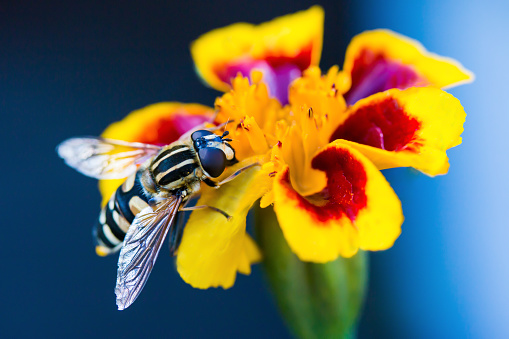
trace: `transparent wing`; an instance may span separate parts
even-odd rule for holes
[[[138,296],[143,288],[151,272],[163,242],[169,230],[173,223],[182,200],[182,196],[172,196],[165,201],[159,204],[155,211],[150,207],[145,208],[136,216],[127,233],[119,257],[116,286],[115,291],[118,309],[122,310],[130,306]]]
[[[66,140],[57,146],[57,152],[67,165],[75,169],[84,175],[98,179],[118,179],[127,177],[131,174],[136,171],[138,165],[157,153],[162,148],[158,146],[134,142],[128,142],[117,140],[105,139],[97,137],[79,137]]]

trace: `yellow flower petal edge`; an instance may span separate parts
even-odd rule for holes
[[[246,275],[249,275],[251,272],[251,265],[260,262],[262,259],[262,255],[257,245],[253,239],[246,233],[245,236],[242,254],[242,259],[240,262],[238,269],[239,273]]]
[[[107,138],[132,142],[139,142],[151,144],[165,145],[177,140],[183,134],[189,130],[211,119],[214,113],[213,108],[198,104],[186,104],[175,102],[163,102],[150,105],[132,112],[123,119],[108,126],[101,136]],[[116,179],[114,180],[99,180],[99,187],[102,197],[102,206],[104,206],[118,187],[123,183],[124,179]]]
[[[399,167],[413,167],[428,175],[433,176],[447,173],[449,166],[446,150],[460,144],[466,114],[458,99],[451,95],[437,88],[412,88],[404,90],[394,89],[373,95],[358,102],[347,112],[349,116],[333,135],[332,139],[348,139],[343,142],[360,151],[367,157],[380,169]],[[380,129],[382,138],[395,140],[397,138],[405,138],[405,133],[412,133],[413,137],[409,142],[399,146],[399,150],[392,150],[385,148],[375,147],[359,140],[359,134],[352,140],[352,130],[355,126],[366,125],[372,130],[381,127],[376,126],[375,117],[381,115],[390,116],[394,119],[399,119],[397,124],[393,123],[396,128]],[[405,119],[398,118],[397,114],[403,115]],[[414,123],[414,127],[404,125]],[[364,117],[356,117],[364,113]],[[371,116],[365,112],[372,112]],[[362,133],[368,133],[367,129]],[[394,109],[398,111],[390,111]]]
[[[254,25],[246,23],[240,23],[217,29],[203,35],[191,44],[191,52],[197,72],[206,84],[221,91],[228,91],[230,87],[228,82],[224,82],[218,75],[218,71],[224,70],[229,64],[261,60],[269,58],[282,58],[289,59],[297,57],[304,49],[310,48],[310,57],[309,64],[303,66],[303,70],[310,65],[317,65],[320,59],[322,46],[324,13],[322,7],[314,6],[307,10],[283,16],[259,25]]]
[[[410,66],[420,75],[426,79],[429,85],[436,86],[442,88],[448,88],[473,81],[474,77],[473,73],[462,66],[458,61],[429,52],[417,41],[386,29],[380,29],[361,33],[353,38],[347,49],[343,70],[348,74],[352,74],[356,60],[366,49],[376,55],[381,55],[386,59],[399,62],[405,65]]]
[[[271,179],[260,167],[256,167],[243,173],[235,179],[216,190],[210,189],[204,190],[196,205],[209,205],[223,210],[233,217],[229,222],[221,213],[206,209],[194,211],[186,225],[177,257],[177,269],[184,281],[196,288],[222,287],[226,289],[234,284],[237,272],[250,274],[250,264],[260,259],[261,255],[253,241],[246,236],[246,216],[254,202],[268,191]],[[232,167],[232,171],[256,161],[256,157],[246,160]]]
[[[302,197],[291,186],[287,167],[277,174],[273,187],[274,193],[274,209],[285,237],[292,250],[301,260],[319,263],[324,263],[335,259],[339,256],[352,257],[359,249],[368,250],[383,250],[391,247],[401,232],[403,218],[400,201],[384,177],[372,163],[359,152],[343,144],[339,141],[335,141],[319,152],[313,160],[314,167],[326,166],[328,181],[327,191],[329,196],[317,195]]]

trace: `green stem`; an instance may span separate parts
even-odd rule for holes
[[[356,326],[358,315],[362,306],[366,289],[368,261],[367,254],[361,251],[352,258],[339,258],[334,261],[324,264],[309,263],[300,261],[288,246],[281,231],[272,207],[263,209],[255,208],[255,227],[257,239],[264,256],[263,264],[271,288],[281,312],[291,330],[299,338],[354,338],[356,334]]]

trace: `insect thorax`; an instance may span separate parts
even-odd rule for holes
[[[148,171],[153,182],[155,191],[163,190],[168,191],[172,191],[181,189],[194,189],[195,184],[199,184],[200,178],[196,177],[195,172],[198,168],[198,173],[200,166],[195,150],[191,144],[184,142],[178,142],[163,148],[153,159],[148,167]]]

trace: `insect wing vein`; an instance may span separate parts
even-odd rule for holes
[[[124,178],[136,171],[137,165],[154,155],[162,148],[157,146],[133,142],[129,142],[92,137],[82,137],[80,138],[73,138],[63,141],[57,148],[57,152],[61,158],[63,158],[67,165],[75,169],[84,175],[98,179],[115,179]]]
[[[119,310],[122,310],[130,306],[135,300],[143,288],[150,274],[163,242],[168,232],[174,221],[175,216],[182,201],[182,196],[171,196],[154,212],[151,207],[147,207],[136,216],[126,235],[119,257],[116,286],[115,291]]]

